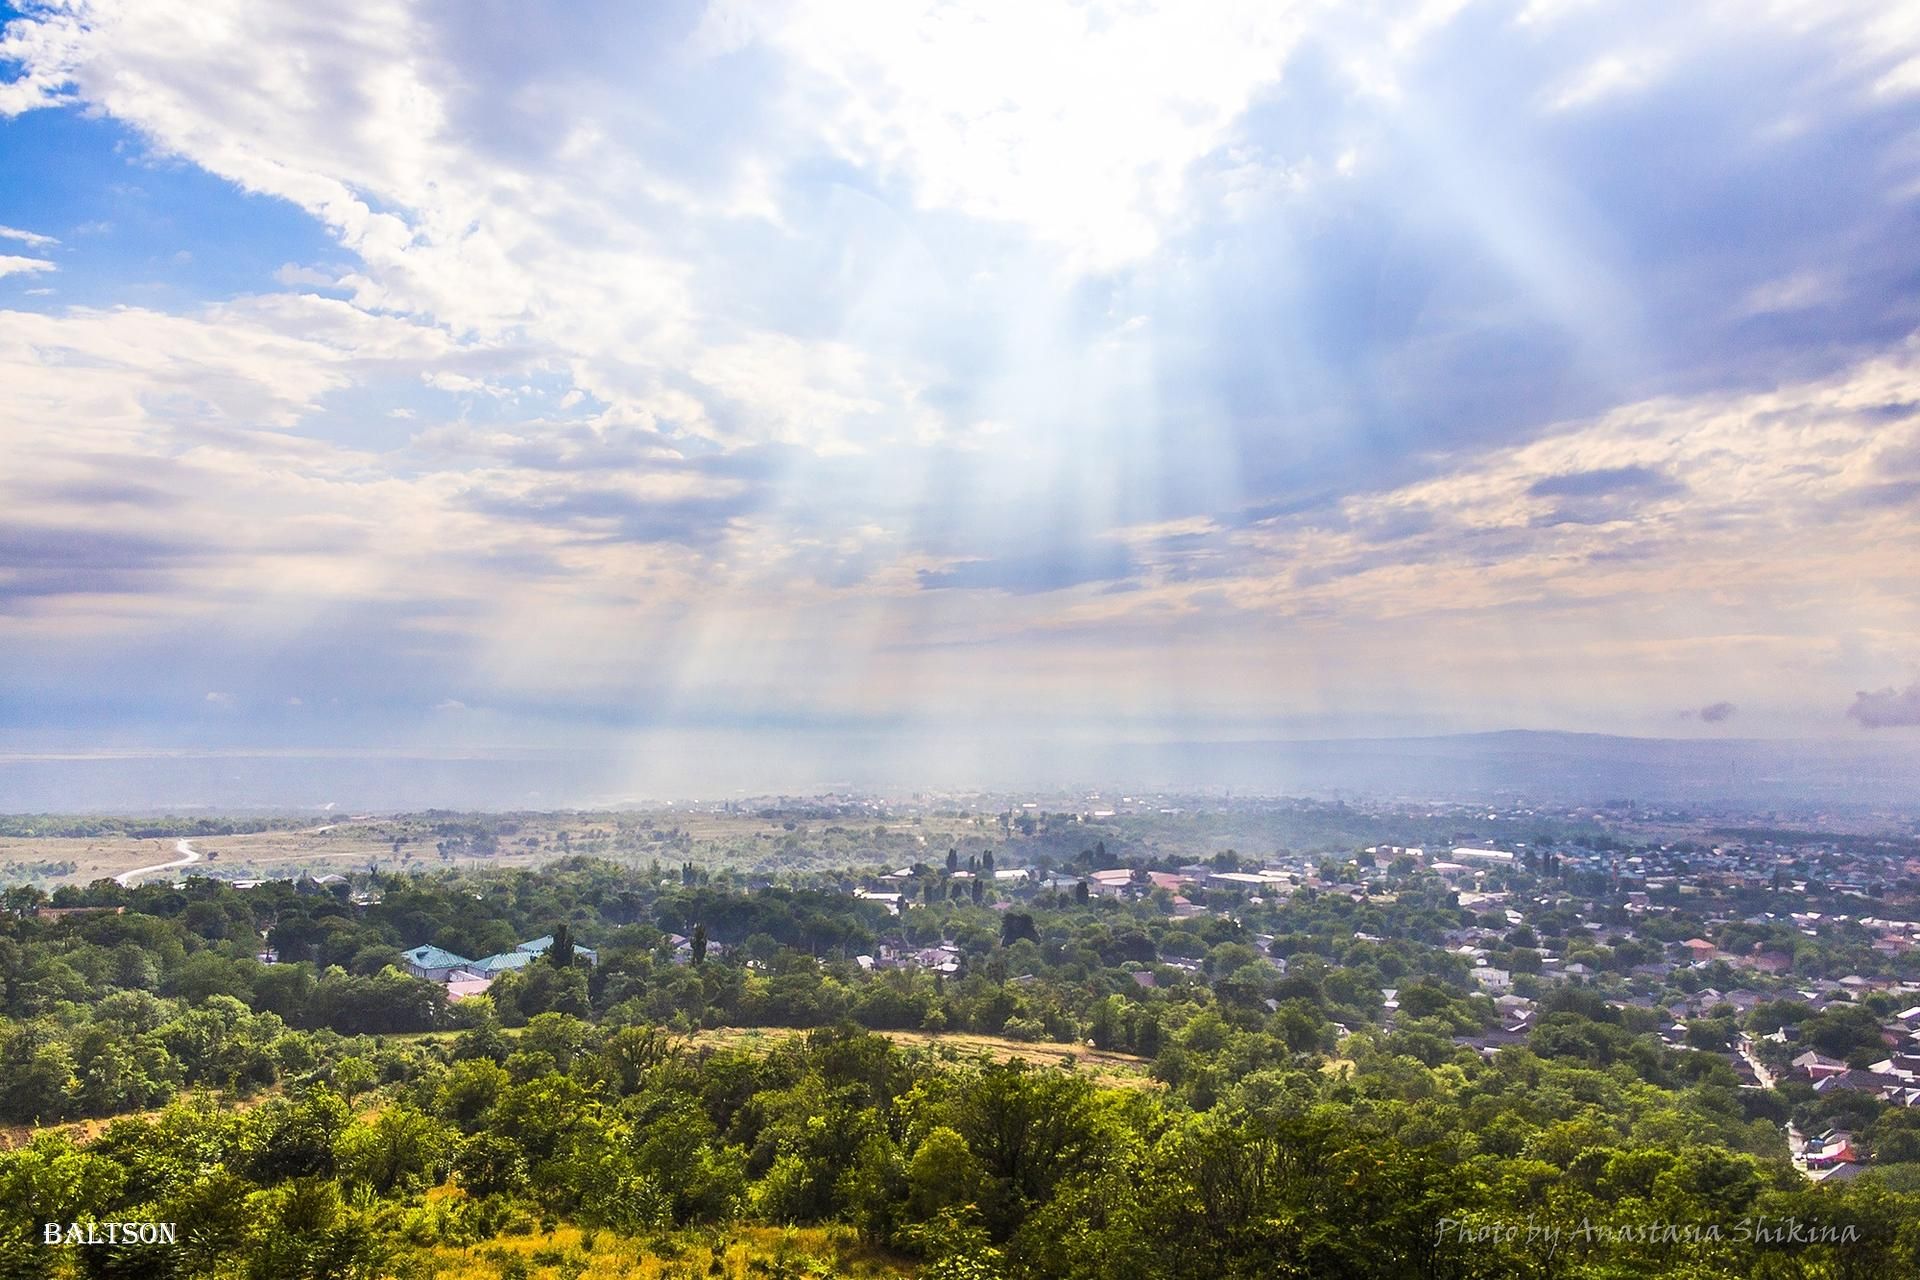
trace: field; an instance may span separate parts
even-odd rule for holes
[[[157,1108],[47,1125],[0,1125],[0,1152],[28,1145],[38,1134],[57,1133],[78,1144],[98,1138],[115,1121],[130,1118],[153,1118],[159,1116],[165,1108]],[[221,1108],[244,1112],[284,1093],[279,1084],[239,1100],[212,1089],[184,1089],[168,1105]]]
[[[983,1034],[906,1031],[885,1031],[876,1033],[907,1049],[926,1049],[947,1061],[987,1058],[997,1061],[1019,1061],[1038,1066],[1070,1067],[1103,1086],[1139,1089],[1158,1088],[1149,1073],[1149,1059],[1063,1042],[1027,1042]],[[693,1043],[727,1048],[768,1047],[805,1032],[778,1028],[719,1028],[694,1033]]]
[[[668,811],[644,814],[425,815],[347,819],[304,828],[190,837],[190,846],[204,858],[191,872],[228,879],[287,878],[308,874],[532,866],[570,855],[596,856],[643,867],[656,863],[673,870],[687,860],[704,867],[771,871],[904,863],[942,857],[950,845],[986,849],[989,820],[969,818],[877,820],[871,816],[804,821],[725,813]],[[174,836],[133,838],[118,833],[86,836],[0,835],[0,885],[30,883],[49,889],[65,884],[84,884],[176,858]],[[179,868],[152,877],[187,875]]]
[[[175,835],[187,835],[204,860],[192,872],[230,879],[295,877],[308,874],[532,866],[570,855],[588,855],[670,874],[683,865],[770,875],[941,862],[951,847],[963,860],[992,851],[1003,866],[1061,863],[1099,845],[1111,856],[1200,860],[1229,849],[1262,860],[1284,851],[1346,850],[1385,839],[1428,842],[1513,838],[1517,824],[1451,814],[1394,814],[1301,803],[1069,813],[1076,798],[1062,796],[1030,809],[1012,802],[977,800],[971,809],[925,805],[893,810],[853,801],[776,810],[707,806],[596,813],[424,814],[354,817],[243,834],[192,835],[192,819],[148,819],[137,824],[143,835],[67,833],[130,825],[126,819],[0,819],[0,886],[25,882],[50,890],[172,860]],[[1528,818],[1526,834],[1553,824]],[[28,833],[39,823],[54,834]]]
[[[500,1280],[504,1275],[533,1280],[676,1280],[714,1277],[723,1280],[751,1277],[840,1277],[863,1280],[913,1276],[915,1269],[911,1261],[861,1243],[850,1228],[761,1228],[738,1226],[724,1230],[688,1231],[648,1240],[636,1240],[605,1232],[585,1232],[567,1226],[519,1237],[506,1236],[465,1248],[434,1247],[418,1256],[422,1272],[439,1280]]]
[[[987,1059],[995,1061],[1020,1061],[1033,1065],[1074,1069],[1103,1086],[1137,1089],[1159,1088],[1159,1084],[1150,1076],[1151,1060],[1129,1054],[1065,1042],[1021,1041],[999,1036],[960,1032],[895,1031],[875,1031],[906,1050],[923,1049],[948,1062]],[[716,1049],[769,1050],[788,1040],[808,1034],[805,1029],[724,1027],[700,1030],[675,1042]],[[458,1033],[447,1031],[430,1031],[385,1037],[402,1041],[451,1041]]]

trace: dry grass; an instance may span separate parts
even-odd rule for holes
[[[161,1115],[165,1107],[119,1113],[115,1115],[41,1126],[27,1125],[0,1125],[0,1152],[27,1145],[38,1133],[62,1133],[78,1146],[99,1137],[111,1124],[128,1119],[153,1119]],[[236,1099],[219,1092],[208,1090],[184,1090],[169,1105],[192,1105],[205,1102],[227,1110],[246,1111],[284,1093],[283,1087],[276,1085],[243,1099]]]
[[[1019,1061],[1039,1066],[1070,1067],[1101,1085],[1145,1090],[1160,1087],[1151,1077],[1149,1059],[1063,1042],[1029,1042],[983,1034],[904,1031],[876,1032],[904,1048],[929,1050],[938,1057],[949,1060],[986,1059],[997,1061]],[[781,1028],[718,1028],[695,1033],[693,1043],[722,1048],[769,1048],[806,1031]]]
[[[850,1228],[762,1228],[738,1226],[722,1231],[690,1231],[652,1240],[635,1240],[608,1232],[586,1233],[570,1226],[528,1236],[505,1236],[464,1248],[436,1247],[419,1257],[435,1280],[499,1280],[514,1275],[530,1280],[743,1280],[747,1277],[843,1277],[855,1280],[886,1280],[914,1275],[910,1261],[860,1243]]]
[[[192,838],[192,847],[204,856],[201,864],[151,876],[151,880],[198,873],[224,878],[284,878],[308,871],[348,873],[377,864],[382,871],[427,871],[458,867],[528,867],[557,859],[563,852],[549,845],[536,850],[511,848],[505,842],[499,855],[484,858],[468,855],[442,860],[431,841],[407,843],[396,856],[391,828],[381,823],[342,823],[331,827]],[[21,869],[40,862],[76,863],[75,872],[49,879],[44,883],[83,885],[141,867],[165,863],[177,858],[175,838],[149,839],[104,836],[89,838],[0,838],[0,884],[18,877],[8,875],[10,863]]]
[[[642,866],[655,859],[670,870],[689,858],[701,866],[756,866],[901,864],[941,857],[949,845],[999,832],[992,821],[933,816],[882,823],[851,818],[797,820],[790,831],[784,822],[750,815],[663,809],[615,814],[546,813],[513,815],[518,831],[501,837],[495,855],[440,857],[432,822],[421,816],[343,818],[300,829],[193,839],[194,848],[210,858],[194,870],[225,878],[283,878],[305,871],[346,873],[376,865],[384,871],[428,871],[452,868],[521,868],[537,866],[576,852]],[[23,878],[28,865],[48,863],[77,863],[74,873],[42,879],[41,884],[83,884],[175,858],[174,839],[0,837],[0,884]],[[691,847],[655,840],[656,834],[677,836]]]

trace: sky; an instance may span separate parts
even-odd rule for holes
[[[1648,736],[1920,741],[1920,13],[1899,2],[1505,3],[589,3],[62,0],[0,9],[0,751],[580,748],[828,757],[848,740],[937,761],[1022,745],[1376,736],[1533,728]]]

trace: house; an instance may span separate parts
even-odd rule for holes
[[[918,968],[949,975],[958,973],[962,962],[962,951],[949,944],[941,944],[933,947],[917,949],[898,949],[883,945],[881,949],[881,959],[903,968]]]
[[[1847,1131],[1829,1129],[1820,1135],[1809,1139],[1804,1152],[1804,1162],[1809,1170],[1828,1168],[1838,1164],[1855,1162],[1857,1158],[1851,1144],[1851,1134]]]
[[[483,958],[468,965],[468,969],[474,974],[484,976],[489,982],[501,973],[524,968],[533,963],[539,958],[535,953],[517,951],[500,953]]]
[[[1710,961],[1719,955],[1717,947],[1710,941],[1696,937],[1685,941],[1681,944],[1689,953],[1691,960],[1697,963]]]
[[[1451,852],[1452,858],[1459,861],[1466,861],[1496,863],[1513,863],[1514,853],[1487,848],[1461,846],[1453,848]]]
[[[543,935],[537,938],[518,944],[515,951],[537,956],[545,954],[551,949],[554,939],[552,935]],[[597,952],[593,949],[574,944],[573,954],[576,961],[583,961],[588,965],[597,964]]]
[[[1510,990],[1512,979],[1510,971],[1482,965],[1472,970],[1472,977],[1484,990],[1495,992],[1504,992]]]
[[[491,977],[462,975],[453,978],[446,983],[446,998],[450,1003],[460,999],[482,995],[489,989],[493,981]]]
[[[665,939],[672,952],[672,962],[676,965],[690,965],[692,961],[692,943],[689,937],[675,933],[668,933]],[[708,941],[706,948],[706,957],[718,957],[726,953],[727,949],[722,943]]]
[[[854,897],[858,900],[880,903],[886,907],[890,915],[900,914],[904,894],[897,892],[877,892],[862,889],[855,891]]]
[[[1895,1054],[1884,1060],[1872,1064],[1868,1070],[1878,1074],[1892,1076],[1909,1081],[1920,1080],[1920,1057],[1912,1054]]]
[[[428,944],[423,944],[401,953],[402,960],[411,976],[444,983],[457,974],[471,972],[474,962],[444,949]]]
[[[1809,1078],[1816,1081],[1827,1077],[1844,1073],[1848,1070],[1846,1062],[1827,1057],[1813,1050],[1809,1050],[1791,1060],[1791,1065]]]
[[[1865,1172],[1865,1166],[1852,1162],[1828,1165],[1818,1170],[1809,1170],[1809,1179],[1820,1186],[1830,1183],[1850,1182]]]
[[[1275,883],[1263,874],[1239,872],[1212,872],[1205,878],[1208,887],[1224,889],[1237,889],[1257,892],[1275,887]]]
[[[1903,1096],[1912,1088],[1912,1082],[1899,1076],[1872,1071],[1851,1069],[1818,1079],[1812,1086],[1816,1093],[1827,1094],[1840,1090],[1866,1093],[1882,1100],[1904,1105]]]

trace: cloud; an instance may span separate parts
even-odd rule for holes
[[[130,532],[0,521],[0,612],[11,612],[27,603],[66,596],[106,596],[131,595],[163,589],[168,577],[198,560],[199,552],[189,544],[172,538]]]
[[[920,569],[916,577],[922,590],[996,590],[1018,595],[1053,592],[1087,584],[1108,582],[1128,577],[1137,567],[1124,548],[1100,547],[1067,556],[1058,553],[960,561],[938,569]]]
[[[11,275],[53,271],[57,269],[54,263],[40,259],[0,254],[0,277]]]
[[[0,226],[0,239],[8,239],[23,243],[33,248],[41,248],[57,246],[60,242],[53,237],[7,226]]]
[[[46,489],[46,495],[59,502],[77,504],[89,507],[163,509],[177,507],[185,501],[184,496],[150,484],[107,478],[54,485]]]
[[[1673,481],[1652,468],[1639,465],[1631,465],[1574,472],[1542,478],[1529,485],[1526,492],[1535,497],[1600,497],[1623,493],[1671,493],[1677,488]]]
[[[1545,526],[1581,524],[1602,525],[1642,518],[1645,506],[1686,493],[1686,486],[1650,467],[1634,465],[1574,472],[1542,478],[1527,486],[1529,496],[1559,498],[1548,510],[1536,516],[1534,523]]]
[[[1393,715],[1632,728],[1714,689],[1740,701],[1743,723],[1817,726],[1913,635],[1912,423],[1888,407],[1920,402],[1907,159],[1920,117],[1896,86],[1917,39],[1875,6],[1578,9],[1518,22],[1501,6],[1428,5],[1409,15],[1301,4],[1227,12],[1178,5],[572,6],[562,11],[351,1],[327,24],[280,6],[74,0],[9,24],[0,112],[85,111],[102,142],[93,161],[217,175],[197,220],[251,234],[260,208],[304,214],[318,243],[255,244],[253,282],[138,294],[118,254],[179,247],[113,196],[113,237],[68,235],[59,263],[95,305],[0,313],[0,506],[20,528],[90,531],[96,563],[0,563],[0,670],[55,669],[76,686],[157,665],[118,638],[148,628],[206,638],[187,700],[245,660],[269,665],[241,701],[260,708],[303,686],[425,713],[448,688],[490,709],[656,698],[662,705],[978,712],[993,700],[1078,714]]]
[[[1868,729],[1920,726],[1920,683],[1899,690],[1889,686],[1876,691],[1862,691],[1857,693],[1846,715]]]
[[[1719,701],[1702,706],[1697,713],[1700,720],[1713,724],[1723,723],[1733,717],[1737,709],[1733,702]]]
[[[515,493],[475,491],[464,499],[471,509],[490,515],[562,529],[590,539],[645,543],[668,542],[697,545],[711,542],[723,534],[736,518],[754,509],[762,500],[751,491],[642,493],[599,486],[572,486],[548,484]]]
[[[1642,91],[1664,70],[1665,57],[1659,55],[1610,53],[1599,58],[1584,68],[1564,87],[1552,96],[1549,110],[1565,111],[1592,106],[1596,103]]]
[[[326,288],[336,287],[339,282],[337,273],[331,273],[318,268],[285,262],[274,274],[274,279],[279,283],[290,287],[311,286]]]
[[[1228,139],[1230,127],[1262,90],[1276,81],[1304,26],[1284,5],[1192,11],[1180,6],[1033,6],[1002,1],[959,13],[929,3],[853,8],[828,1],[777,10],[741,31],[749,41],[778,50],[796,66],[793,110],[821,121],[837,152],[861,167],[882,166],[899,174],[918,203],[1029,229],[1088,270],[1109,270],[1151,253],[1180,216],[1191,168]]]

